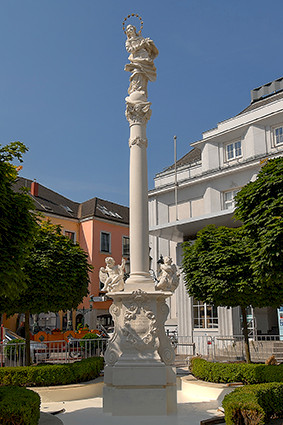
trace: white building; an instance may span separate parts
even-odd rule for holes
[[[177,208],[175,201],[175,169],[174,165],[155,176],[155,188],[149,192],[150,242],[152,262],[152,267],[157,272],[157,262],[160,256],[170,255],[177,265],[181,265],[181,243],[189,239],[194,239],[198,231],[208,224],[222,225],[233,227],[241,225],[233,219],[234,197],[238,190],[250,181],[255,179],[263,161],[267,158],[273,158],[283,154],[283,77],[251,91],[252,100],[250,105],[236,116],[219,123],[217,127],[203,133],[202,139],[192,144],[193,149],[177,162]],[[179,287],[171,300],[171,316],[166,324],[178,327],[178,334],[184,336],[213,335],[211,336],[237,335],[241,334],[240,314],[238,308],[214,308],[193,300],[188,295],[181,278]],[[277,312],[274,308],[254,309],[252,323],[258,334],[278,334]]]

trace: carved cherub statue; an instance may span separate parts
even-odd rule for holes
[[[115,265],[115,261],[112,257],[108,257],[105,259],[106,267],[107,268],[101,267],[99,273],[99,277],[100,281],[104,284],[102,291],[109,292],[124,291],[124,279],[125,259],[122,259],[121,265]]]
[[[175,264],[172,264],[172,258],[168,257],[164,257],[164,264],[161,264],[161,272],[159,276],[159,281],[156,285],[156,289],[159,290],[170,291],[174,292],[178,286],[179,284],[179,280],[180,274],[181,273],[177,272],[177,268]]]

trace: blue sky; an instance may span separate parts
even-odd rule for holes
[[[173,163],[173,135],[178,136],[178,159],[190,149],[189,144],[200,139],[202,132],[243,110],[250,103],[250,90],[282,76],[283,0],[174,0],[143,0],[0,0],[0,144],[20,140],[30,148],[25,156],[21,176],[33,179],[75,201],[83,201],[96,196],[128,206],[129,130],[124,114],[129,75],[123,70],[128,56],[124,46],[125,36],[122,30],[122,20],[130,13],[139,13],[144,21],[143,36],[152,38],[160,51],[155,63],[157,68],[157,81],[149,84],[149,99],[152,103],[152,117],[147,126],[148,148],[149,187],[152,188],[154,175]]]

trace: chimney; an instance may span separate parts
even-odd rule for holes
[[[37,197],[38,195],[38,183],[35,181],[34,180],[31,184],[31,195]]]

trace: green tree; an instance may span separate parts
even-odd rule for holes
[[[7,296],[11,298],[16,297],[24,287],[26,278],[23,268],[28,252],[28,248],[32,242],[36,224],[35,218],[32,212],[34,206],[32,200],[24,190],[18,193],[13,191],[13,185],[17,177],[17,168],[11,163],[15,159],[22,163],[22,156],[27,150],[24,144],[17,142],[13,142],[5,146],[0,146],[0,283],[0,298]]]
[[[190,295],[203,302],[217,306],[235,307],[240,306],[243,320],[243,330],[245,345],[246,361],[250,362],[250,352],[249,348],[246,309],[250,305],[255,305],[255,295],[258,289],[251,272],[251,265],[249,241],[246,235],[244,228],[237,228],[217,227],[210,225],[200,231],[195,242],[185,242],[183,245],[183,270],[187,289]]]
[[[24,266],[24,272],[28,276],[27,287],[18,298],[12,300],[6,297],[0,301],[0,311],[5,312],[9,315],[16,313],[25,313],[25,321],[27,354],[26,359],[28,365],[30,363],[29,330],[29,314],[54,312],[70,310],[77,307],[78,305],[88,293],[89,275],[91,267],[88,263],[87,254],[82,250],[78,244],[74,244],[71,240],[62,234],[60,226],[56,226],[44,220],[38,228],[35,236],[33,245],[30,249],[28,259]]]
[[[269,298],[270,306],[277,306],[283,303],[283,258],[282,254],[283,240],[283,157],[268,160],[262,168],[255,181],[249,183],[241,189],[236,198],[236,204],[235,217],[243,221],[247,234],[252,243],[252,252],[251,250],[252,261],[251,265],[255,279],[260,282],[262,299],[260,304],[265,305],[265,300]]]

